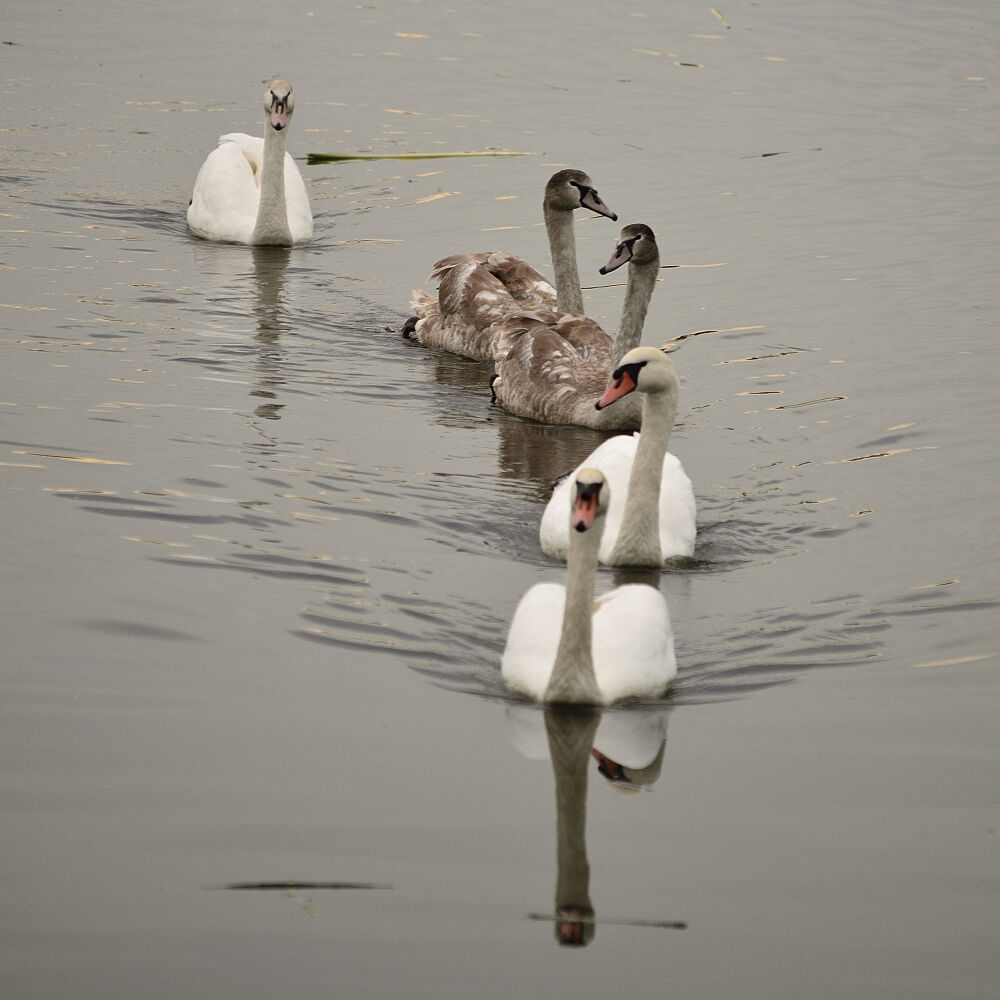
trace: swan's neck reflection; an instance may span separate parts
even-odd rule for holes
[[[264,419],[279,419],[283,404],[277,402],[277,389],[286,383],[281,371],[285,355],[284,349],[280,345],[280,335],[288,329],[283,296],[285,275],[291,252],[288,247],[266,246],[255,246],[252,251],[253,261],[253,275],[258,295],[253,310],[257,325],[255,339],[259,346],[257,357],[258,381],[250,395],[267,401],[256,405],[255,415]]]
[[[557,819],[557,873],[555,903],[556,914],[555,935],[560,944],[579,946],[587,945],[594,936],[593,910],[589,893],[590,868],[586,850],[586,811],[588,768],[591,748],[600,718],[598,711],[552,707],[545,712],[546,731],[555,779]]]
[[[257,291],[257,299],[253,310],[257,323],[256,339],[261,343],[274,343],[287,328],[286,318],[284,314],[283,297],[285,274],[291,253],[288,247],[256,246],[252,248],[253,264],[253,274]]]

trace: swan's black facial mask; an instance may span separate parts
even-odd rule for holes
[[[591,187],[574,182],[570,182],[580,191],[580,202],[581,206],[615,221],[619,218],[603,201],[595,189]]]
[[[640,237],[636,236],[628,240],[621,241],[617,246],[615,252],[609,261],[599,269],[599,273],[604,274],[608,274],[632,260],[633,256],[634,245]]]
[[[280,131],[287,127],[290,110],[288,104],[288,97],[281,98],[272,91],[271,94],[272,100],[271,105],[269,110],[271,127],[278,131]]]
[[[601,410],[636,389],[640,370],[645,366],[646,361],[619,366],[612,374],[612,381],[602,397],[595,402],[595,409]]]
[[[644,361],[621,366],[612,373],[612,377],[615,381],[615,388],[621,388],[626,376],[633,385],[637,384],[640,370],[645,366],[647,362]]]

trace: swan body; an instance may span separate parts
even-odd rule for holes
[[[641,425],[642,406],[639,396],[624,400],[620,408],[596,410],[593,401],[603,393],[610,375],[627,352],[639,345],[650,300],[658,277],[660,256],[653,231],[644,224],[631,224],[622,230],[613,255],[600,271],[603,275],[629,263],[629,274],[618,334],[614,340],[603,333],[584,342],[575,339],[557,323],[548,325],[531,316],[510,316],[496,340],[495,361],[496,372],[492,385],[493,401],[515,415],[551,424],[572,424],[605,431],[636,430]]]
[[[286,246],[307,241],[313,236],[313,218],[303,178],[291,157],[285,150],[287,131],[294,109],[293,90],[285,80],[274,80],[264,94],[266,122],[264,139],[236,132],[222,135],[217,146],[207,157],[198,173],[187,213],[188,228],[197,236],[207,240],[254,245],[273,245]]]
[[[540,702],[607,705],[629,698],[651,698],[663,695],[676,674],[673,636],[666,602],[658,590],[643,584],[628,584],[594,599],[598,550],[608,506],[609,487],[600,471],[584,468],[575,478],[568,523],[573,529],[565,584],[537,583],[522,597],[512,620],[501,665],[502,678],[509,689]]]
[[[610,387],[597,403],[603,407],[632,392],[643,397],[642,433],[615,436],[602,443],[579,467],[599,469],[610,484],[611,494],[606,525],[599,551],[599,562],[613,566],[661,566],[668,558],[693,555],[696,532],[696,506],[692,485],[679,460],[667,451],[677,407],[678,381],[672,361],[657,348],[639,347],[627,353],[612,375]],[[549,557],[567,559],[571,532],[563,514],[573,492],[575,473],[557,485],[540,521],[540,547]]]
[[[438,283],[438,299],[418,289],[412,293],[411,305],[415,314],[404,327],[404,334],[429,347],[435,347],[478,360],[494,360],[494,341],[504,320],[515,314],[525,315],[529,322],[551,323],[566,313],[566,325],[578,327],[577,338],[604,336],[597,324],[583,317],[583,301],[577,268],[572,213],[581,206],[613,219],[618,218],[603,202],[589,177],[583,171],[568,169],[553,174],[546,187],[543,209],[555,277],[555,288],[541,274],[522,259],[503,252],[472,253],[449,256],[436,263],[429,279]]]

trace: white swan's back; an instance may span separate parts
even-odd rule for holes
[[[644,584],[628,584],[597,597],[594,603],[592,645],[594,671],[603,705],[633,698],[655,698],[663,695],[676,675],[674,640],[667,605],[660,592]],[[559,643],[565,609],[566,587],[556,583],[538,583],[526,592],[515,611],[501,665],[502,678],[509,689],[540,702],[544,701]]]
[[[612,374],[608,388],[595,405],[602,412],[622,398],[643,397],[641,434],[609,438],[584,459],[577,471],[557,486],[544,512],[539,533],[543,551],[552,558],[566,559],[570,544],[570,531],[561,514],[571,494],[573,478],[584,468],[601,470],[610,486],[611,500],[599,555],[600,562],[606,565],[657,566],[672,557],[693,555],[696,532],[696,506],[692,484],[678,459],[667,451],[677,407],[678,379],[672,362],[662,350],[640,346],[628,352]]]
[[[563,511],[573,531],[565,584],[541,583],[531,587],[521,599],[513,617],[501,663],[501,673],[507,688],[541,702],[608,705],[625,699],[663,696],[676,674],[673,634],[666,602],[658,590],[642,584],[624,585],[594,599],[598,549],[607,511],[609,487],[601,472],[588,468],[576,476],[571,500]]]
[[[599,554],[600,563],[607,565],[614,547],[621,533],[630,478],[640,436],[636,434],[612,436],[595,449],[576,470],[557,484],[542,516],[539,535],[542,550],[549,557],[566,561],[569,543],[569,532],[562,513],[568,505],[575,474],[584,467],[598,468],[603,472],[611,487],[611,497]],[[693,554],[696,538],[696,503],[692,484],[679,459],[669,451],[663,458],[659,494],[659,533],[661,556],[665,559]]]
[[[672,627],[666,602],[659,591],[645,584],[626,584],[596,598],[592,641],[595,675],[606,704],[632,698],[655,698],[663,695],[677,673]]]
[[[199,170],[187,213],[188,226],[195,235],[207,240],[247,244],[287,244],[305,242],[313,236],[313,217],[304,181],[291,156],[284,150],[286,130],[293,106],[290,86],[282,81],[273,81],[264,99],[285,109],[275,115],[269,106],[266,139],[236,132],[222,135],[216,148],[211,151]]]
[[[547,582],[537,584],[528,590],[520,600],[510,625],[507,644],[501,662],[501,675],[508,689],[541,702],[550,679],[558,645],[564,612],[566,591],[562,584]]]

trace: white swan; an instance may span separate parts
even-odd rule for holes
[[[617,566],[660,566],[668,558],[693,554],[696,531],[696,507],[692,485],[679,460],[667,450],[676,413],[679,388],[674,364],[663,351],[650,347],[640,347],[628,352],[615,370],[608,390],[594,405],[602,409],[635,389],[644,396],[641,434],[615,436],[605,441],[581,463],[580,468],[600,468],[611,487],[611,501],[599,554],[601,564]],[[563,513],[574,489],[572,473],[556,487],[544,512],[540,527],[541,550],[553,558],[566,559],[570,544],[570,532]]]
[[[599,271],[603,275],[629,263],[627,287],[617,337],[581,344],[574,342],[560,324],[547,325],[527,316],[513,316],[503,323],[495,348],[495,375],[491,385],[494,402],[515,415],[550,424],[570,424],[611,431],[639,429],[642,417],[641,400],[636,396],[609,410],[595,410],[594,399],[603,392],[611,373],[628,351],[640,345],[647,309],[658,278],[660,258],[654,232],[644,224],[630,224],[622,230],[612,257]]]
[[[574,478],[572,502],[564,510],[564,517],[573,528],[565,584],[537,583],[522,597],[512,620],[501,665],[501,675],[508,688],[541,702],[608,705],[626,698],[661,697],[676,675],[673,636],[666,603],[659,591],[644,584],[628,584],[594,599],[597,559],[610,491],[603,475],[597,470],[583,469]]]
[[[590,178],[582,171],[567,168],[554,174],[546,185],[543,208],[555,279],[555,289],[542,275],[522,259],[503,252],[472,253],[449,256],[436,263],[429,279],[438,283],[438,298],[416,289],[410,302],[415,314],[404,326],[402,334],[430,347],[435,347],[478,360],[493,360],[497,325],[511,313],[528,312],[541,322],[554,322],[562,316],[571,335],[581,340],[605,336],[597,324],[583,317],[583,304],[576,259],[573,212],[581,206],[616,221],[617,217],[600,198]]]
[[[285,152],[287,129],[293,114],[294,103],[291,85],[283,80],[275,80],[265,90],[266,125],[264,139],[239,133],[221,135],[218,145],[208,156],[199,171],[187,213],[187,224],[194,235],[208,240],[255,245],[290,245],[310,240],[313,234],[313,218],[304,182],[291,156]]]

